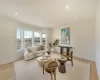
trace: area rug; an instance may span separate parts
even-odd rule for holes
[[[29,61],[22,60],[15,62],[14,65],[16,75],[16,79],[19,80],[51,80],[50,74],[45,72],[45,74],[42,73],[42,67],[41,69],[36,59],[34,59]],[[74,67],[73,65],[72,67],[70,62],[66,63],[66,73],[60,73],[57,68],[57,73],[56,75],[57,79],[55,80],[91,80],[89,79],[90,75],[90,65],[89,63],[85,63],[80,61],[74,60]],[[60,56],[56,55],[52,55],[52,57],[56,57],[56,58]]]

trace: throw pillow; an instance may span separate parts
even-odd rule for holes
[[[39,46],[38,45],[36,51],[41,51],[41,47]]]
[[[41,50],[45,50],[45,46],[43,45],[41,45]]]
[[[29,54],[31,52],[33,52],[29,49],[27,49]]]

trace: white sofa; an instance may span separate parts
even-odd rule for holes
[[[24,58],[25,60],[29,60],[37,57],[43,55],[44,52],[45,54],[46,50],[47,49],[43,50],[37,51],[37,47],[35,45],[34,47],[30,47],[26,49],[25,48],[24,54]],[[30,50],[30,51],[29,52],[29,50]]]

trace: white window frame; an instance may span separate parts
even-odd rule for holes
[[[34,31],[34,34],[36,32],[40,33],[40,46],[41,44],[41,32],[37,31]],[[34,39],[35,37],[33,33]],[[35,43],[35,42],[34,41],[34,43]],[[36,46],[36,45],[35,44],[35,46]]]
[[[17,41],[17,29],[20,29],[21,31],[20,38],[21,36],[21,48],[19,49],[16,48],[16,51],[19,51],[23,49],[23,29],[19,27],[17,27],[16,30],[16,43]],[[17,48],[17,43],[16,46]]]
[[[29,29],[23,29],[23,48],[25,48],[24,45],[25,47],[24,36],[24,31],[32,31],[32,48],[34,43],[33,40],[33,30]]]
[[[46,34],[45,43],[46,46],[47,42],[47,34],[45,33],[41,33],[41,43],[42,41],[42,34]]]
[[[17,41],[17,29],[20,29],[21,31],[21,37],[20,35],[21,39],[21,49],[17,49],[17,43],[16,46],[16,50],[19,51],[23,49],[24,47],[25,49],[24,45],[25,47],[24,36],[24,31],[32,31],[32,47],[35,46],[36,46],[34,40],[35,36],[34,35],[35,32],[38,32],[40,35],[40,41],[39,45],[43,44],[42,43],[42,35],[45,34],[46,34],[45,45],[47,45],[47,33],[43,32],[45,33],[38,31],[37,31],[30,29],[25,29],[18,27],[16,29],[16,43]]]

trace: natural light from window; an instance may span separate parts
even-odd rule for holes
[[[16,31],[16,50],[19,50],[23,48],[26,48],[34,46],[42,45],[46,45],[46,33],[34,32],[31,30],[26,30],[19,28],[17,28]]]
[[[17,28],[16,33],[16,49],[18,50],[22,48],[22,38],[21,33],[22,35],[21,30],[20,28]]]
[[[24,32],[24,47],[27,48],[28,47],[32,47],[32,33],[34,32],[26,30]]]

